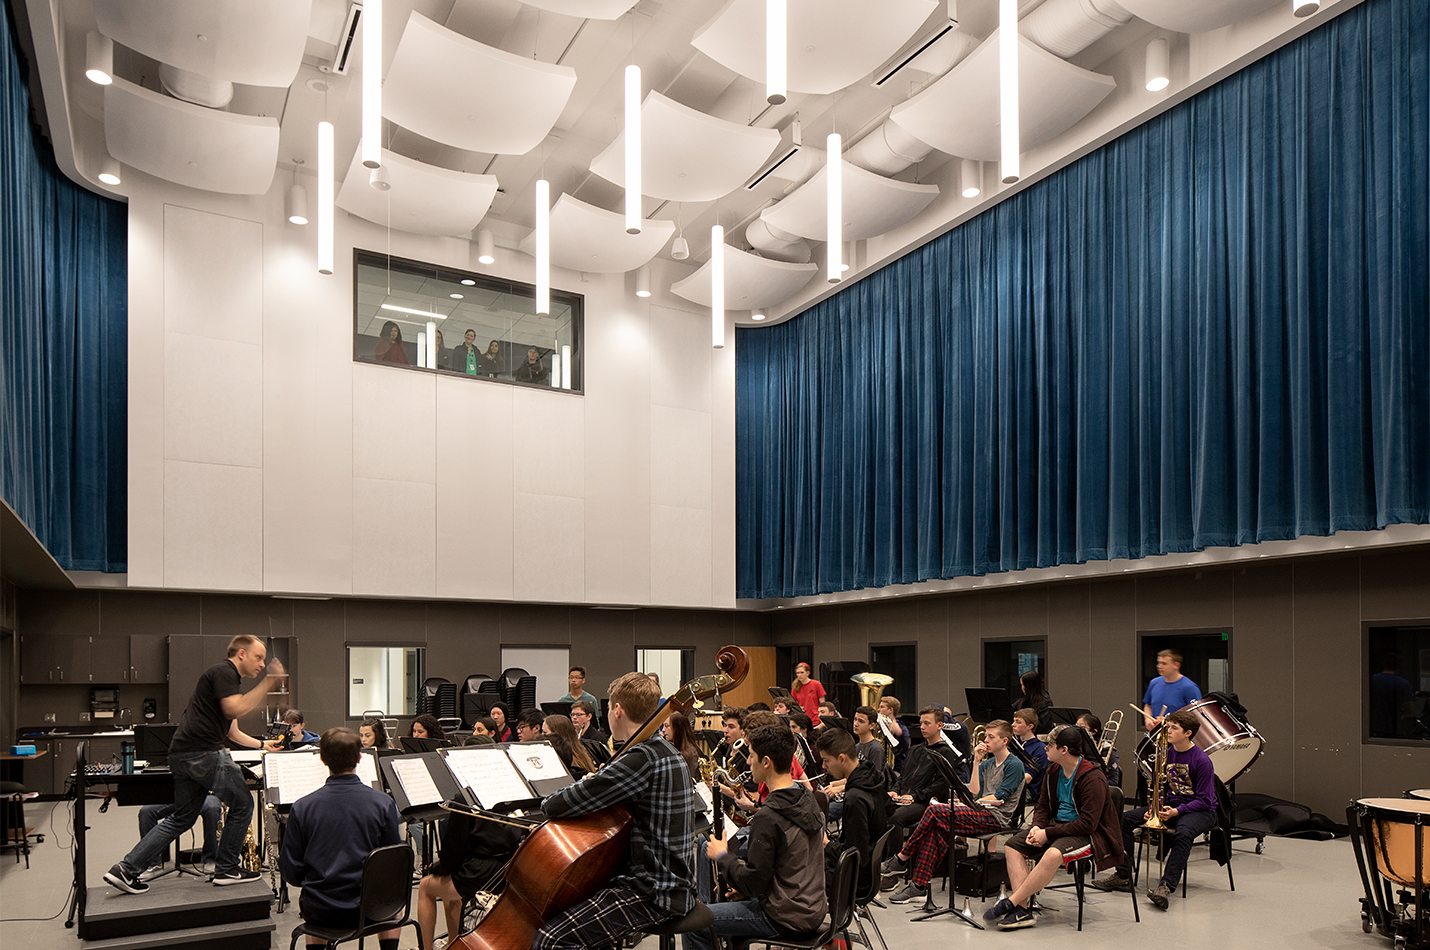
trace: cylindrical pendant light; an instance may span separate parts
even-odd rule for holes
[[[329,122],[323,121],[318,124],[318,150],[319,154],[318,169],[318,269],[321,274],[333,274],[334,264],[334,126]]]
[[[423,331],[419,331],[417,335],[417,364],[418,368],[425,368],[428,366],[427,355],[427,333]]]
[[[559,350],[554,346],[552,352],[549,379],[550,386],[554,388],[561,388],[562,362],[562,358]]]
[[[494,251],[494,237],[492,232],[486,229],[477,231],[477,258],[479,263],[486,265],[492,264],[495,260]]]
[[[550,293],[549,198],[549,184],[544,178],[536,183],[535,209],[536,225],[535,231],[536,241],[536,314],[550,314]]]
[[[1308,16],[1317,12],[1320,7],[1320,0],[1293,0],[1293,14],[1299,18]]]
[[[1151,41],[1146,48],[1145,63],[1146,63],[1145,86],[1147,91],[1156,92],[1166,89],[1170,82],[1169,44],[1167,39],[1159,37]]]
[[[1020,149],[1019,132],[1018,43],[1018,0],[999,0],[999,55],[1002,182],[1013,183],[1020,179],[1019,156]]]
[[[961,160],[960,167],[960,190],[963,197],[968,198],[973,198],[981,195],[982,168],[981,163],[976,160],[966,158]]]
[[[786,0],[766,0],[766,73],[767,103],[774,105],[785,103],[787,96],[787,17]]]
[[[362,23],[363,34],[361,152],[362,164],[370,169],[381,166],[381,85],[382,45],[382,0],[363,0]]]
[[[101,163],[100,170],[97,175],[98,179],[103,183],[109,185],[119,185],[121,181],[121,167],[119,162],[111,157],[105,156]]]
[[[725,331],[724,273],[724,231],[721,225],[715,224],[711,231],[711,269],[712,291],[711,317],[712,323],[712,346],[716,348],[724,347]]]
[[[827,194],[827,269],[826,278],[829,283],[839,282],[842,278],[841,258],[842,254],[842,145],[840,135],[836,132],[827,135],[826,168]]]
[[[569,344],[561,346],[562,361],[561,388],[568,390],[572,388],[571,346]]]
[[[626,231],[630,234],[640,234],[642,225],[642,215],[641,146],[642,142],[641,109],[641,71],[639,66],[632,64],[625,68],[625,205]]]
[[[86,64],[85,75],[92,82],[102,85],[110,85],[113,80],[113,44],[111,39],[96,31],[89,31],[86,36]]]
[[[671,255],[674,260],[681,261],[689,258],[689,246],[687,241],[681,236],[677,236],[672,245]]]
[[[426,325],[426,338],[425,342],[426,354],[426,364],[428,368],[438,368],[437,351],[437,327],[435,321],[428,321]]]
[[[636,273],[635,290],[636,297],[647,298],[651,296],[650,284],[651,276],[650,266],[646,265],[639,268]]]
[[[295,183],[288,188],[286,205],[287,219],[290,223],[301,226],[308,224],[307,200],[306,191],[301,184]]]

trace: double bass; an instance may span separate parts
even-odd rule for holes
[[[505,871],[506,887],[477,927],[454,943],[468,950],[530,950],[536,933],[546,922],[600,890],[628,858],[632,816],[626,808],[618,807],[575,818],[548,819],[531,832],[518,848]],[[699,703],[740,685],[748,671],[748,657],[738,646],[724,646],[716,655],[717,673],[698,678],[667,699],[625,744],[618,755],[655,735],[672,712],[679,711],[689,715]]]

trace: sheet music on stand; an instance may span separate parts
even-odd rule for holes
[[[536,801],[574,781],[551,745],[544,740],[479,747],[468,747],[443,750],[444,760],[461,787],[467,803],[488,810],[499,810],[499,806]]]
[[[442,753],[427,752],[415,754],[383,757],[379,764],[400,814],[406,819],[424,821],[445,817],[445,811],[440,805],[445,800],[463,797],[463,790],[443,759]]]
[[[508,743],[503,747],[514,765],[538,797],[544,797],[575,782],[553,747],[545,740]]]
[[[304,796],[322,787],[330,775],[327,765],[323,764],[317,751],[300,750],[288,752],[268,752],[263,757],[263,775],[265,800],[275,806],[290,806]],[[380,787],[374,760],[368,756],[359,756],[357,772],[362,781],[372,787]]]

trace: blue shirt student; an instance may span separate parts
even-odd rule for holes
[[[1153,717],[1159,717],[1164,714],[1163,705],[1168,713],[1177,710],[1203,697],[1197,685],[1187,677],[1181,676],[1174,682],[1168,682],[1164,676],[1157,676],[1150,681],[1144,696],[1144,706],[1150,707]]]

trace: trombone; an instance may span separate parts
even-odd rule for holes
[[[1168,754],[1168,740],[1165,720],[1156,731],[1156,752],[1153,768],[1153,780],[1147,817],[1141,827],[1148,831],[1157,831],[1158,838],[1159,883],[1165,871],[1165,850],[1162,846],[1162,834],[1168,827],[1160,817],[1162,805],[1162,789]],[[1146,872],[1150,877],[1151,850],[1146,852]],[[1161,715],[1165,716],[1167,707],[1163,706]]]
[[[1105,761],[1114,746],[1120,730],[1124,715],[1120,709],[1115,709],[1109,715],[1107,720],[1104,724],[1101,738],[1098,744],[1098,752]]]

